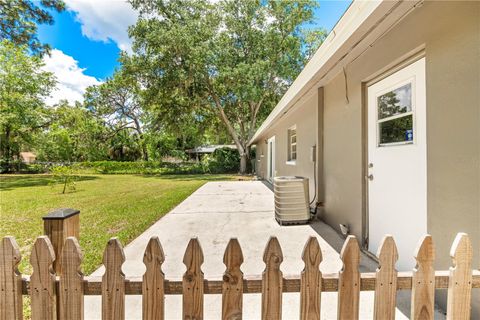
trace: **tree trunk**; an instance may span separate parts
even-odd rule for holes
[[[217,95],[210,89],[210,94],[215,102],[217,108],[216,108],[218,115],[225,125],[228,131],[233,139],[238,151],[240,155],[240,173],[245,174],[247,170],[247,163],[249,156],[248,149],[245,147],[248,141],[247,139],[245,143],[244,137],[240,137],[235,130],[230,121],[227,117],[223,109],[223,107]]]
[[[68,180],[68,178],[66,175],[64,178],[64,184],[62,194],[65,194]]]
[[[247,170],[247,153],[245,152],[241,153],[240,154],[240,172],[241,174],[245,174]]]
[[[144,161],[148,161],[148,155],[147,148],[145,144],[145,141],[142,128],[138,119],[134,118],[135,127],[137,132],[139,136],[139,141],[142,151],[142,160]]]
[[[142,138],[141,142],[142,146],[142,157],[144,161],[148,161],[149,160],[148,155],[147,146],[146,148],[145,142]]]
[[[4,142],[5,146],[5,151],[4,155],[6,171],[7,173],[11,172],[11,168],[10,163],[12,159],[11,158],[10,136],[11,131],[10,130],[10,126],[7,125],[6,127],[5,140]]]

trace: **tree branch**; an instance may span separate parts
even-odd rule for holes
[[[231,123],[225,113],[222,105],[219,98],[214,91],[209,77],[207,76],[206,75],[207,85],[207,86],[209,93],[215,104],[217,113],[226,126],[234,141],[237,146],[240,155],[243,155],[245,152],[245,148],[237,133],[233,127]]]

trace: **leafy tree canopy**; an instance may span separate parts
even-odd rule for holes
[[[85,105],[92,109],[96,116],[103,119],[110,129],[113,135],[123,131],[134,131],[137,143],[142,146],[142,154],[143,160],[148,160],[148,154],[144,139],[144,126],[146,119],[139,94],[140,89],[137,81],[120,70],[105,82],[97,86],[88,87],[85,96]]]
[[[47,111],[45,107],[44,100],[50,93],[56,83],[53,74],[42,70],[43,62],[39,57],[27,55],[26,46],[18,46],[8,40],[3,40],[0,44],[0,139],[0,157],[8,161],[12,160],[14,156],[20,152],[21,145],[29,142],[32,136],[33,132],[47,125]]]
[[[43,0],[39,1],[21,0],[0,0],[0,39],[8,39],[16,45],[27,45],[33,54],[42,54],[49,51],[50,48],[48,44],[41,44],[36,34],[38,24],[53,24],[54,20],[48,9],[52,9],[60,12],[65,9],[65,3],[61,0]],[[41,3],[41,6],[36,5]]]
[[[38,159],[42,161],[48,161],[59,162],[66,161],[70,162],[103,160],[107,159],[109,150],[108,137],[109,134],[103,121],[94,116],[92,112],[79,103],[70,106],[67,101],[60,101],[59,104],[53,107],[49,110],[50,124],[48,128],[39,132],[35,135],[34,144]]]
[[[248,143],[257,128],[257,123],[265,118],[303,67],[310,55],[324,36],[324,31],[314,30],[315,38],[301,30],[301,25],[311,20],[316,2],[311,0],[295,1],[246,1],[224,0],[216,3],[206,0],[149,1],[131,0],[133,7],[141,13],[138,23],[128,31],[133,39],[134,56],[123,55],[122,61],[127,71],[137,75],[143,90],[144,100],[160,113],[177,115],[190,114],[194,110],[198,117],[210,113],[220,120],[237,146],[241,159],[241,172],[245,171],[248,154]]]

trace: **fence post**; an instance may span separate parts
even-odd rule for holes
[[[74,237],[79,240],[79,215],[80,211],[75,209],[65,208],[53,211],[42,217],[44,224],[44,232],[49,238],[54,250],[56,257],[60,257],[65,242],[68,237]],[[55,259],[53,267],[57,275],[61,274],[61,259]]]

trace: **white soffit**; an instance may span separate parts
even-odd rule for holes
[[[249,144],[255,143],[267,129],[271,127],[276,121],[284,115],[313,88],[317,88],[324,85],[339,73],[350,62],[354,60],[370,47],[401,19],[422,1],[362,1],[356,0],[351,5],[319,48],[267,118],[258,129]]]

